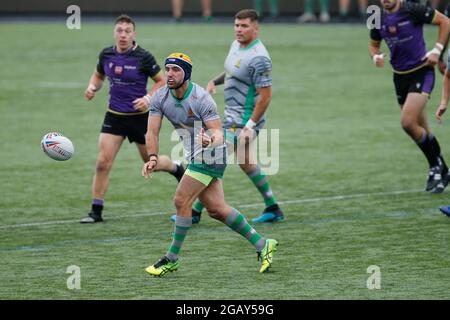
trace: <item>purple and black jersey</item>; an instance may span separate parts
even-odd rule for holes
[[[110,84],[110,95],[109,106],[110,110],[120,113],[134,113],[138,112],[133,107],[133,101],[137,98],[141,98],[147,94],[147,83],[149,77],[153,77],[159,73],[161,69],[153,55],[139,46],[135,45],[124,53],[119,53],[114,46],[103,49],[100,54],[97,66],[97,72],[107,76]]]
[[[391,64],[395,72],[405,72],[413,70],[425,63],[426,48],[423,33],[423,24],[432,22],[435,12],[431,7],[421,5],[414,3],[407,2],[401,4],[400,9],[393,13],[384,12],[381,16],[381,29],[371,29],[370,34],[371,39],[377,41],[384,39],[391,53]]]

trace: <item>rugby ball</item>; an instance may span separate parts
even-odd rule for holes
[[[70,159],[74,153],[74,147],[72,142],[68,138],[57,132],[50,132],[43,136],[41,143],[41,147],[45,154],[54,160],[63,161]]]

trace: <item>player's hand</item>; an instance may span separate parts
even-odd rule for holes
[[[153,157],[150,161],[146,162],[143,166],[142,172],[141,173],[143,177],[147,179],[151,177],[151,174],[155,169],[157,165],[157,160],[154,158]]]
[[[435,47],[431,50],[427,52],[424,58],[428,59],[427,60],[427,65],[434,67],[438,62],[439,60],[439,58],[443,49],[443,45],[439,43],[436,43]]]
[[[206,87],[206,91],[211,94],[216,94],[216,86],[213,81],[209,81]]]
[[[88,101],[94,98],[96,93],[97,89],[94,85],[89,85],[85,91],[85,97]]]
[[[428,52],[426,56],[427,60],[427,65],[434,67],[438,62],[439,60],[439,54]]]
[[[448,106],[442,103],[441,103],[438,108],[435,114],[436,120],[437,118],[438,123],[442,123],[442,117],[445,112]]]
[[[447,68],[447,66],[445,62],[440,60],[438,62],[438,68],[441,74],[444,75]]]
[[[244,127],[241,131],[238,137],[240,144],[246,144],[250,143],[251,140],[253,140],[255,134],[255,130],[248,127]]]
[[[196,139],[196,143],[200,144],[204,148],[205,148],[212,144],[214,140],[213,141],[213,137],[209,136],[202,127],[199,134],[197,134]]]
[[[385,63],[384,59],[386,55],[387,54],[381,53],[383,54],[375,54],[373,57],[373,61],[376,66],[380,68],[384,67],[384,63]]]
[[[140,97],[142,98],[138,98],[133,101],[133,108],[138,111],[143,112],[147,111],[149,108],[149,101],[144,97]]]

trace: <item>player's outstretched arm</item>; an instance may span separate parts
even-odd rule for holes
[[[445,53],[447,52],[448,42],[449,39],[447,39],[447,41],[444,45],[444,47],[441,54],[439,58],[438,67],[439,65],[439,71],[440,71],[442,75],[444,75],[447,68],[447,65],[445,60],[446,56]],[[445,16],[449,18],[450,16],[450,4],[448,4],[443,13],[444,13]]]
[[[224,140],[223,133],[222,124],[220,119],[213,120],[207,121],[206,120],[205,125],[208,130],[206,133],[203,129],[196,137],[197,143],[201,144],[205,149],[206,147],[213,148],[224,144]]]
[[[152,77],[152,79],[154,83],[152,87],[148,93],[144,96],[136,99],[133,102],[133,107],[137,110],[143,112],[147,111],[149,107],[151,99],[154,93],[161,87],[165,85],[165,78],[162,72],[159,72],[159,73]]]
[[[426,53],[426,57],[429,65],[433,66],[437,64],[446,44],[448,43],[450,31],[450,19],[441,13],[435,10],[434,17],[432,23],[439,26],[438,38],[436,43],[433,49]]]
[[[255,107],[251,116],[241,131],[239,135],[239,140],[241,144],[246,144],[250,142],[254,138],[255,134],[254,128],[255,128],[258,122],[264,114],[268,108],[272,98],[272,86],[257,88],[256,91],[258,92],[259,96],[255,104]]]
[[[261,118],[264,114],[268,108],[272,98],[272,86],[269,86],[265,87],[257,88],[256,90],[259,95],[259,96],[255,104],[255,107],[252,114],[250,119],[257,123]]]
[[[211,94],[215,94],[216,92],[216,86],[224,84],[225,78],[225,72],[224,72],[220,74],[213,79],[209,81],[206,87],[207,92]]]
[[[436,119],[440,124],[442,121],[442,117],[445,112],[447,108],[449,99],[450,83],[450,71],[447,69],[444,75],[443,80],[442,88],[441,101],[439,106],[435,114]]]
[[[97,71],[94,71],[89,81],[88,87],[85,91],[85,96],[86,100],[91,100],[95,95],[97,91],[101,89],[105,76]]]
[[[151,88],[149,92],[149,95],[152,96],[158,89],[162,87],[166,84],[166,80],[163,72],[161,71],[151,78],[152,79],[154,83]]]
[[[443,47],[446,47],[448,43],[449,39],[450,31],[450,20],[448,17],[436,10],[435,13],[432,23],[439,26],[439,30],[437,42],[438,43],[442,44]]]
[[[370,40],[369,45],[369,53],[372,58],[373,62],[376,66],[380,68],[384,67],[384,62],[385,54],[380,52],[381,43],[380,41]]]
[[[144,165],[142,171],[142,176],[145,178],[149,178],[154,169],[157,167],[158,161],[159,143],[158,139],[162,121],[162,117],[154,115],[149,115],[148,122],[146,137],[146,143],[147,153],[149,157],[148,161]]]

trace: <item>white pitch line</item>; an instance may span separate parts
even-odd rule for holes
[[[326,201],[344,200],[367,197],[385,196],[407,194],[423,192],[422,188],[421,190],[409,190],[386,192],[371,193],[367,193],[344,195],[332,196],[315,198],[279,201],[278,204],[282,205],[286,205],[306,203]],[[75,220],[61,220],[51,221],[35,222],[20,224],[0,225],[0,229],[7,229],[27,227],[42,226],[58,224],[79,223],[79,220]],[[168,214],[174,211],[170,211],[166,212],[157,212],[136,214],[113,217],[108,218],[108,220],[118,220],[126,218],[131,218],[153,216]],[[239,205],[238,208],[246,208],[257,207],[261,206],[261,202],[258,203]]]
[[[278,204],[283,205],[296,204],[312,202],[328,201],[339,200],[344,200],[356,198],[375,196],[380,196],[395,195],[415,193],[424,191],[421,188],[420,190],[408,190],[388,192],[371,193],[367,193],[348,195],[343,195],[324,197],[305,199],[290,200],[282,201],[278,202]],[[261,205],[261,203],[256,204],[251,204],[241,205],[238,207],[246,208],[251,207],[255,207]]]

